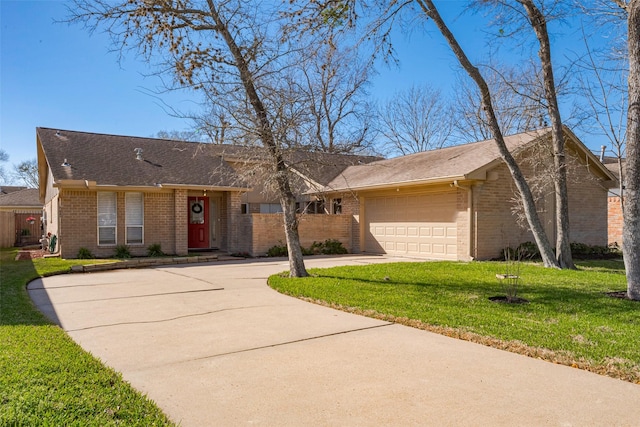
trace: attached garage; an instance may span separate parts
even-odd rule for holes
[[[364,196],[364,216],[365,226],[364,251],[372,253],[384,253],[397,255],[414,256],[436,259],[457,259],[457,230],[456,191],[438,193],[428,192],[398,195],[394,194]]]

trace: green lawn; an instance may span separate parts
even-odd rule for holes
[[[136,391],[121,378],[120,374],[106,367],[78,346],[58,327],[50,323],[33,305],[26,291],[26,284],[34,278],[68,271],[71,265],[98,262],[94,260],[81,261],[77,260],[69,261],[56,258],[14,261],[17,251],[2,249],[0,253],[0,425],[17,426],[45,425],[52,426],[98,426],[121,425],[159,426],[173,425],[153,403]]]
[[[563,271],[547,269],[532,263],[521,264],[521,285],[518,295],[528,300],[528,304],[509,304],[490,302],[489,297],[505,295],[503,287],[496,278],[496,274],[505,272],[505,264],[493,262],[456,263],[452,262],[396,263],[309,270],[312,277],[290,278],[279,275],[270,277],[269,284],[276,290],[297,297],[370,316],[386,319],[452,336],[581,368],[640,384],[640,303],[611,297],[605,293],[626,290],[623,262],[619,261],[580,262],[578,271]]]

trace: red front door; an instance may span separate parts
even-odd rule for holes
[[[209,237],[209,197],[188,197],[188,206],[189,210],[188,215],[188,248],[210,248]]]

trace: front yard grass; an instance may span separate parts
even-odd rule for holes
[[[23,426],[39,425],[60,426],[98,426],[121,425],[160,426],[173,425],[154,403],[136,391],[122,379],[120,374],[106,367],[74,343],[64,331],[47,320],[33,305],[26,291],[26,283],[38,277],[69,271],[71,265],[101,262],[94,260],[76,260],[70,261],[54,258],[14,261],[17,249],[1,249],[0,254],[0,425]]]
[[[269,278],[270,286],[283,293],[337,308],[400,323],[587,370],[640,384],[640,347],[637,340],[640,335],[640,303],[611,297],[607,293],[627,289],[622,260],[580,262],[577,271],[546,269],[534,263],[521,263],[519,296],[528,300],[528,304],[507,304],[491,302],[489,297],[506,295],[502,285],[496,278],[496,274],[505,273],[506,264],[495,262],[435,262],[379,264],[310,270],[311,278],[292,278],[276,275]]]

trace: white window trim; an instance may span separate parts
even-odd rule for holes
[[[125,241],[127,245],[131,245],[136,246],[144,245],[144,193],[138,192],[133,193],[125,193]],[[141,204],[141,224],[129,224],[129,217],[127,207],[129,202],[128,200],[131,195],[139,195]],[[141,234],[141,241],[133,243],[129,241],[129,228],[135,228],[133,227],[140,228]]]
[[[97,192],[96,200],[97,202],[96,210],[97,210],[97,237],[97,245],[101,247],[112,247],[117,245],[117,192]],[[104,195],[108,194],[112,194],[115,200],[115,225],[101,226],[99,222],[100,220],[99,200],[101,194]],[[100,228],[114,228],[114,243],[100,243]]]

